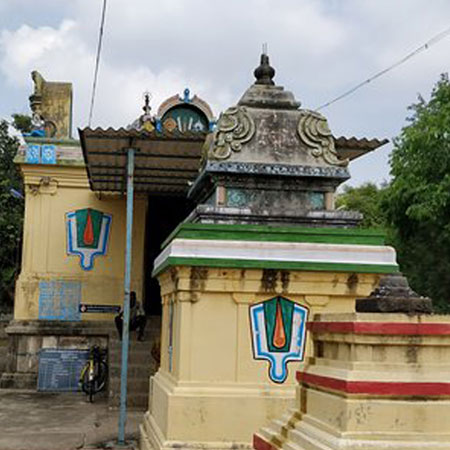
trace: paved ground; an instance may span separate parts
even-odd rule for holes
[[[86,396],[81,393],[66,393],[62,394],[48,393],[39,393],[35,391],[0,389],[0,450],[76,450],[96,448],[108,448],[106,443],[112,442],[117,438],[118,418],[118,410],[110,410],[107,405],[105,399],[98,399],[92,404],[86,401]],[[137,438],[138,428],[143,418],[143,411],[133,410],[128,413],[126,432],[128,439]]]

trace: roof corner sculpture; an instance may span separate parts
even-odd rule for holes
[[[72,104],[72,87],[71,83],[61,82],[52,82],[46,81],[42,75],[37,71],[30,73],[34,83],[34,93],[29,97],[32,114],[32,127],[31,136],[38,137],[45,137],[65,139],[70,138],[71,134]]]
[[[259,67],[254,70],[255,80],[244,93],[237,104],[225,110],[220,116],[215,130],[206,138],[200,174],[189,190],[189,197],[199,204],[192,217],[194,221],[210,221],[219,220],[225,223],[249,223],[300,224],[310,226],[355,226],[361,219],[361,214],[354,212],[336,211],[334,207],[334,194],[338,186],[351,177],[347,168],[349,161],[382,145],[386,141],[334,138],[325,117],[318,113],[300,107],[301,103],[295,98],[295,94],[274,83],[275,70],[271,67],[268,54],[262,53]]]
[[[155,120],[151,113],[151,108],[150,104],[151,96],[150,92],[144,92],[144,105],[142,109],[144,113],[140,116],[126,128],[129,130],[144,131],[149,132],[155,131]]]
[[[320,114],[316,112],[308,110],[301,110],[297,130],[302,142],[308,146],[311,150],[311,154],[316,158],[322,158],[323,161],[331,165],[346,166],[348,165],[348,159],[340,159],[335,149],[335,143],[326,118]]]
[[[345,168],[348,164],[348,158],[341,158],[335,148],[335,141],[325,117],[316,112],[300,108],[300,102],[296,100],[293,94],[274,84],[273,78],[276,72],[270,65],[268,55],[262,53],[260,65],[254,71],[256,80],[244,94],[236,106],[229,108],[220,115],[216,130],[207,150],[207,160],[225,160],[242,161],[254,163],[280,163],[290,165],[299,165],[311,167],[334,166]],[[232,155],[241,151],[241,155]]]
[[[229,158],[232,152],[238,152],[242,150],[242,145],[251,140],[255,132],[255,125],[253,119],[247,112],[245,107],[239,106],[228,108],[228,109],[220,115],[217,125],[214,144],[212,148],[212,157],[223,160]]]

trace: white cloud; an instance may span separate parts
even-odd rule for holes
[[[257,64],[262,43],[267,41],[272,62],[277,70],[276,81],[295,93],[305,107],[316,107],[397,60],[448,25],[450,3],[446,0],[395,0],[348,0],[344,2],[335,0],[230,0],[226,2],[199,0],[166,0],[157,3],[146,0],[110,0],[108,4],[103,49],[93,125],[125,126],[141,113],[142,93],[147,89],[153,93],[152,105],[155,110],[163,99],[188,87],[211,104],[216,113],[237,101],[252,81],[252,71]],[[3,102],[13,111],[17,111],[17,103],[24,104],[31,90],[30,71],[38,69],[47,80],[73,81],[75,126],[86,125],[89,106],[101,8],[102,3],[85,0],[42,0],[38,3],[27,0],[17,0],[22,5],[28,4],[32,11],[25,23],[0,32],[0,89]],[[414,101],[418,91],[427,94],[441,72],[448,70],[449,37],[418,57],[324,111],[335,134],[388,137],[397,134],[404,123],[407,105]],[[357,182],[367,179],[381,180],[387,176],[387,150],[380,150],[353,164],[352,174]],[[0,11],[13,17],[18,11],[9,0],[0,0]]]
[[[3,56],[0,67],[10,83],[22,85],[28,77],[31,68],[42,66],[41,67],[45,68],[49,66],[54,66],[54,72],[64,70],[64,60],[67,60],[67,51],[75,52],[80,56],[84,53],[81,44],[74,36],[74,29],[77,27],[74,21],[65,20],[57,30],[51,27],[45,27],[33,28],[27,25],[23,25],[17,30],[13,32],[9,31],[3,31],[0,36],[0,45],[3,51]]]
[[[75,126],[86,126],[92,86],[95,56],[94,49],[88,49],[82,38],[80,27],[73,21],[63,21],[58,28],[46,27],[34,28],[24,25],[14,32],[4,31],[0,37],[0,47],[3,53],[0,67],[10,84],[21,87],[30,85],[30,72],[37,69],[48,80],[72,81],[74,85],[74,100]],[[150,90],[154,98],[152,103],[156,106],[169,96],[183,89],[185,85],[191,85],[196,92],[208,91],[212,87],[207,83],[185,75],[180,69],[167,69],[156,72],[143,65],[121,64],[120,60],[103,60],[100,67],[99,80],[95,104],[93,125],[113,126],[117,127],[126,125],[141,114],[142,95],[145,90]]]

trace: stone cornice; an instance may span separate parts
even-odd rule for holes
[[[21,164],[21,171],[23,175],[24,183],[27,186],[41,186],[50,183],[56,183],[58,187],[90,188],[85,167],[76,167],[49,165]]]

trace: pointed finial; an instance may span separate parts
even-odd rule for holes
[[[145,117],[146,116],[150,115],[151,108],[150,105],[150,101],[152,97],[152,95],[149,91],[145,91],[147,92],[144,92],[144,104],[143,109]]]
[[[255,69],[254,74],[256,80],[255,84],[262,85],[274,85],[273,78],[275,76],[275,72],[274,68],[270,66],[269,59],[267,52],[267,43],[263,43],[263,51],[261,55],[260,65]]]
[[[191,101],[190,96],[190,92],[189,88],[185,88],[183,94],[183,102],[188,103]]]

